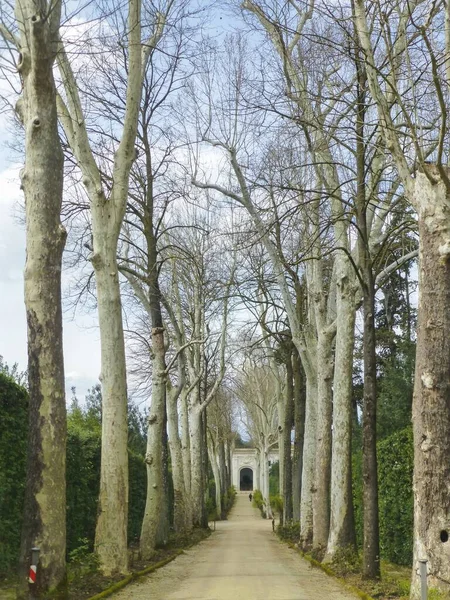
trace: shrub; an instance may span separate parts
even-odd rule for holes
[[[256,489],[253,493],[253,502],[252,502],[254,507],[259,509],[263,518],[266,518],[266,505],[261,491]]]
[[[297,521],[278,526],[277,531],[278,535],[283,539],[289,541],[293,543],[298,543],[300,536],[300,522]]]
[[[408,566],[412,564],[413,542],[413,492],[412,488],[413,472],[413,442],[412,429],[409,427],[392,435],[378,444],[379,474],[380,543],[381,557],[396,564]]]
[[[280,518],[281,520],[283,516],[283,500],[281,496],[279,495],[274,495],[270,497],[270,505],[274,512],[278,514]]]
[[[357,552],[353,546],[339,548],[334,555],[332,562],[333,570],[339,575],[344,577],[350,574],[359,573],[361,572],[361,559]]]
[[[413,535],[413,493],[412,488],[413,466],[413,451],[412,428],[408,427],[377,443],[378,465],[380,532],[380,549],[381,557],[395,564],[408,566],[412,565]],[[353,456],[353,494],[355,514],[356,534],[358,547],[362,548],[363,518],[362,487],[362,454],[359,450]]]
[[[28,431],[28,393],[24,388],[16,383],[12,377],[0,371],[0,516],[0,574],[6,573],[17,565],[19,556],[26,474],[27,439]]]

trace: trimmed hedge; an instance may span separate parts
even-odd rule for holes
[[[408,427],[377,443],[379,494],[380,540],[380,550],[382,558],[395,564],[408,566],[412,564],[413,538],[413,492],[412,488],[413,474],[413,441],[412,428]],[[362,452],[356,452],[353,457],[353,488],[356,529],[358,547],[362,548],[363,515],[362,496]]]
[[[28,394],[26,389],[16,383],[13,378],[4,373],[0,372],[0,516],[0,574],[5,574],[16,567],[19,555],[25,485],[28,425]]]
[[[413,478],[413,439],[412,428],[409,427],[392,435],[378,444],[379,477],[380,542],[381,554],[383,558],[396,564],[408,566],[412,564],[413,544],[413,492],[412,488]]]

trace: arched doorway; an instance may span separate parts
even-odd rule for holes
[[[242,468],[240,472],[240,482],[239,487],[240,491],[253,491],[253,470],[250,468]]]

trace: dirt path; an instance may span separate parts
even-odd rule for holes
[[[280,542],[272,532],[271,522],[262,519],[257,510],[252,508],[247,494],[239,494],[229,520],[217,523],[217,530],[208,538],[144,580],[128,587],[114,595],[114,600],[355,600],[356,596],[347,591],[338,583],[318,569],[313,568],[296,553]]]

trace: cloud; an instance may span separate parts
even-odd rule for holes
[[[0,172],[0,209],[2,216],[0,220],[0,353],[8,364],[18,363],[21,369],[27,369],[27,334],[23,287],[23,270],[25,262],[25,226],[19,222],[20,204],[23,200],[19,182],[19,171],[22,165],[14,165]],[[70,398],[70,388],[75,385],[79,397],[83,398],[88,389],[97,383],[100,371],[100,344],[97,326],[96,315],[77,315],[72,319],[72,315],[64,314],[64,347],[67,397]]]

